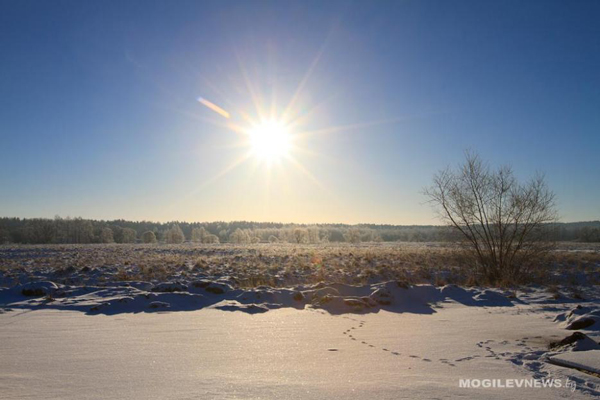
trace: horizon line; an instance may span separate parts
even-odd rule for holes
[[[330,225],[342,225],[353,226],[370,225],[383,226],[406,227],[441,227],[452,226],[448,224],[405,224],[383,223],[369,223],[363,222],[357,223],[335,222],[308,223],[302,222],[261,221],[253,220],[224,220],[202,221],[176,220],[169,220],[159,221],[155,220],[115,218],[111,219],[85,218],[81,216],[69,216],[63,217],[57,214],[53,217],[30,217],[8,216],[0,216],[0,219],[12,219],[31,220],[35,219],[54,220],[58,218],[63,219],[79,219],[92,221],[107,222],[123,221],[127,222],[138,223],[168,224],[173,223],[200,224],[229,223],[228,224],[244,222],[244,223],[259,224],[301,225],[309,226]],[[554,223],[563,224],[590,223],[600,223],[600,219],[569,221],[557,221]]]

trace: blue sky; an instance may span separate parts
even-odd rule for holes
[[[493,165],[510,164],[522,180],[541,170],[556,193],[562,221],[600,220],[600,1],[446,1],[190,2],[126,1],[120,2],[0,1],[0,214],[6,216],[81,216],[90,218],[206,221],[227,220],[417,224],[437,223],[421,192],[437,170],[461,162],[465,149],[474,150]],[[290,114],[302,120],[291,134],[314,133],[300,136],[293,163],[285,159],[273,168],[253,157],[223,172],[248,151],[240,143],[240,135],[224,124],[245,125],[244,114],[257,120],[259,109],[282,113],[297,92]],[[230,112],[229,121],[195,101],[200,95]]]

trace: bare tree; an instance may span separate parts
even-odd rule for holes
[[[549,250],[551,243],[548,239],[548,230],[557,219],[553,194],[548,188],[542,175],[538,175],[523,185],[517,181],[510,167],[502,167],[493,172],[476,154],[466,153],[466,162],[456,170],[448,168],[434,175],[433,184],[423,192],[437,208],[441,218],[461,233],[477,261],[477,272],[491,283],[518,281],[540,254]]]

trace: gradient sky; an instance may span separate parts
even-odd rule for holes
[[[413,224],[436,223],[435,216],[420,193],[437,170],[461,162],[465,149],[474,150],[493,165],[510,164],[522,180],[541,170],[557,196],[562,221],[600,219],[600,1],[329,1],[303,2],[211,1],[0,1],[0,9],[0,215],[25,217],[80,216],[88,218],[208,221],[231,220]],[[282,113],[296,92],[298,97],[290,111],[303,118],[297,132],[318,131],[298,143],[307,151],[293,153],[298,165],[285,160],[274,169],[252,158],[223,174],[248,149],[232,146],[241,140],[238,134],[220,124],[232,122],[244,125],[243,113],[256,118],[257,108]],[[229,121],[195,101],[200,95],[230,112]]]

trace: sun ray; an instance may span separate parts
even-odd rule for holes
[[[290,119],[290,114],[304,88],[323,54],[326,47],[327,39],[321,47],[319,51],[313,60],[306,73],[300,82],[290,101],[288,105],[282,114],[281,118],[284,122],[288,122],[291,118]]]
[[[232,109],[236,109],[236,107],[235,102],[234,102],[221,90],[208,79],[204,76],[200,74],[200,77],[206,86],[220,98],[229,106],[228,108]]]
[[[262,212],[266,214],[270,207],[271,201],[270,203],[271,195],[271,182],[272,168],[267,168],[266,174],[265,177],[265,185],[263,193],[263,208]]]
[[[410,118],[407,117],[405,118],[396,118],[386,119],[368,122],[343,125],[333,126],[326,128],[315,130],[309,131],[305,131],[297,133],[298,138],[306,138],[311,136],[327,134],[335,133],[349,130],[353,130],[370,127],[381,125],[397,123]]]
[[[307,168],[294,157],[291,155],[285,158],[290,161],[293,166],[304,175],[310,179],[313,183],[317,185],[320,189],[325,190],[324,186]]]
[[[200,190],[210,185],[218,180],[239,166],[246,161],[251,157],[251,152],[247,152],[232,163],[218,173],[213,177],[208,180],[199,186],[197,190]]]
[[[179,109],[172,107],[165,107],[165,109],[175,112],[193,119],[208,123],[212,125],[226,129],[237,133],[242,135],[246,132],[246,128],[230,120],[224,121],[218,121],[211,118],[205,117],[189,111]]]
[[[194,196],[199,192],[212,184],[242,164],[250,158],[251,155],[248,151],[247,153],[235,160],[235,161],[219,172],[217,174],[183,196],[179,197],[178,200],[169,205],[167,209],[172,209],[180,204],[184,204],[187,199]]]
[[[227,96],[216,86],[206,78],[200,74],[200,77],[209,89],[216,93],[228,106],[229,109],[233,111],[233,112],[229,114],[234,115],[240,116],[247,124],[251,124],[255,123],[255,120],[249,116],[249,114],[242,110],[238,109],[235,103]]]
[[[314,70],[320,61],[325,51],[328,46],[331,39],[333,33],[337,26],[340,21],[336,21],[330,28],[328,33],[324,40],[315,57],[300,82],[291,99],[281,116],[281,120],[285,123],[289,123],[291,119],[290,114],[299,98],[301,93],[308,82]]]
[[[254,87],[246,69],[241,59],[240,53],[236,50],[234,51],[239,68],[245,83],[247,89],[249,93],[259,119],[260,120],[265,118],[261,107],[262,103],[261,98]]]
[[[323,154],[300,146],[294,146],[294,153],[300,153],[313,157],[323,158],[324,156]]]
[[[340,95],[335,94],[328,97],[309,109],[301,115],[298,116],[287,123],[287,126],[292,130],[296,129],[305,123],[309,118],[314,117],[314,114],[326,105],[330,103],[334,99]]]

